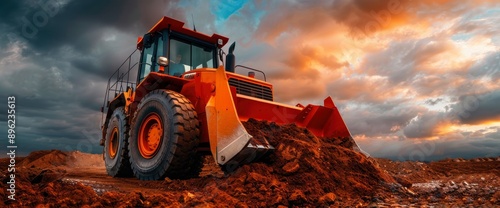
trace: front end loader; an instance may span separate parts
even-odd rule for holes
[[[176,178],[194,177],[200,170],[200,154],[211,154],[218,165],[235,167],[254,160],[274,149],[266,140],[253,138],[241,124],[250,118],[283,124],[293,123],[310,131],[317,136],[322,138],[348,140],[357,148],[333,100],[329,97],[324,100],[324,105],[300,105],[292,106],[274,102],[273,86],[264,80],[255,79],[255,74],[263,71],[243,66],[236,66],[233,51],[236,45],[231,45],[224,65],[220,63],[223,59],[222,47],[228,42],[228,38],[217,34],[208,35],[185,28],[184,23],[168,17],[164,17],[143,36],[138,39],[136,50],[109,79],[103,105],[102,132],[101,146],[104,146],[103,154],[108,174],[115,177],[133,175],[142,180],[158,180],[165,177]],[[236,73],[239,68],[250,71],[247,76]],[[134,54],[139,56],[138,61],[133,60]],[[137,73],[136,79],[130,78]]]

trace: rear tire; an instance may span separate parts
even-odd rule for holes
[[[166,177],[175,178],[184,178],[191,177],[199,173],[199,168],[195,167],[198,157],[196,157],[199,140],[199,124],[196,112],[190,101],[181,94],[173,91],[165,90],[156,90],[147,94],[141,101],[131,126],[131,139],[129,145],[129,153],[132,169],[135,176],[141,180],[158,180]]]
[[[129,160],[128,149],[129,129],[123,107],[120,107],[115,109],[112,115],[109,120],[108,124],[103,152],[106,169],[108,175],[115,177],[127,177],[132,176],[132,172]]]

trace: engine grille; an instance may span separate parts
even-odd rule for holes
[[[268,87],[259,85],[244,81],[233,78],[229,78],[229,85],[235,87],[238,94],[249,96],[266,100],[273,101],[272,90]]]

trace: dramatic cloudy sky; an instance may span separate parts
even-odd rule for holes
[[[175,1],[102,1],[50,0],[46,1],[6,0],[0,9],[0,96],[4,101],[0,115],[0,127],[6,133],[6,114],[7,96],[15,95],[17,99],[17,146],[23,154],[40,149],[78,150],[97,153],[103,149],[98,145],[101,114],[99,110],[102,103],[107,78],[134,49],[136,40],[165,14],[192,25],[192,15],[199,31],[209,34],[216,32],[227,36],[237,43],[236,54],[238,63],[259,68],[267,72],[268,80],[275,85],[276,101],[291,104],[321,103],[325,97],[332,95],[355,139],[364,151],[374,156],[405,160],[430,160],[451,157],[484,157],[500,155],[500,32],[500,2],[492,0],[386,0],[280,1],[211,0]],[[1,147],[1,154],[7,150]]]

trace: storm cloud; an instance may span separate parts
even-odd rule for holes
[[[0,97],[16,96],[18,149],[25,154],[38,149],[78,150],[96,153],[103,151],[99,146],[101,114],[99,110],[103,102],[104,92],[109,76],[135,48],[137,37],[141,36],[163,16],[169,16],[185,22],[188,28],[195,24],[198,31],[208,34],[219,33],[237,42],[236,55],[238,63],[264,70],[274,87],[275,101],[292,104],[320,103],[327,95],[333,98],[356,141],[371,155],[396,159],[434,160],[449,157],[466,157],[499,156],[500,94],[500,49],[499,3],[495,1],[413,1],[407,0],[265,1],[131,1],[97,1],[55,0],[43,1],[23,0],[19,1],[7,0],[0,9]],[[0,108],[0,131],[6,131],[6,104]]]

